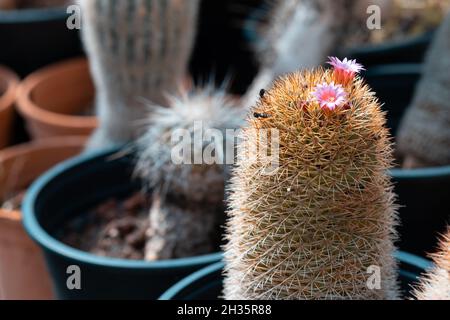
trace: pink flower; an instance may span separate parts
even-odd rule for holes
[[[317,101],[322,109],[334,110],[339,107],[343,106],[348,103],[347,94],[341,84],[334,84],[333,82],[329,84],[325,83],[317,85],[315,89],[312,93],[313,96]]]
[[[345,57],[342,61],[335,57],[330,57],[328,62],[334,69],[334,77],[337,83],[341,83],[345,85],[352,81],[355,77],[357,73],[358,75],[361,71],[365,70],[362,65],[356,62],[356,60],[350,60]]]

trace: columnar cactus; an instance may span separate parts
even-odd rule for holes
[[[355,76],[362,67],[353,61],[332,58],[330,62],[334,67],[334,71],[321,69],[293,73],[278,79],[268,91],[261,91],[261,97],[254,108],[243,135],[242,151],[231,180],[227,228],[225,298],[232,299],[397,299],[396,265],[393,255],[397,214],[393,189],[386,170],[392,166],[392,148],[384,114],[375,95],[362,80]],[[277,171],[267,174],[274,163],[262,156],[247,158],[249,151],[264,147],[258,137],[262,129],[278,131],[279,158]],[[371,284],[371,273],[379,269],[380,288]]]
[[[145,107],[139,98],[144,98],[158,104],[166,104],[165,94],[175,94],[187,74],[188,64],[195,38],[199,0],[182,1],[178,0],[135,0],[131,1],[115,0],[80,0],[83,16],[83,37],[90,63],[97,91],[96,106],[101,126],[92,138],[90,146],[94,147],[126,142],[137,136],[134,120],[144,117]]]
[[[434,268],[423,277],[419,287],[415,288],[414,295],[418,300],[450,300],[450,227],[447,233],[442,239],[439,252],[433,255],[432,256],[435,264]]]
[[[236,129],[241,125],[244,116],[239,109],[234,108],[234,102],[222,91],[216,91],[211,87],[183,94],[171,98],[168,108],[157,106],[151,111],[147,132],[137,141],[138,157],[135,171],[145,182],[153,194],[153,206],[149,213],[150,225],[146,250],[146,260],[153,260],[177,258],[208,253],[219,247],[221,231],[219,227],[225,219],[224,196],[224,186],[227,172],[225,164],[233,161],[234,138],[227,129]]]

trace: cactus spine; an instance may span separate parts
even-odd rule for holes
[[[393,164],[391,142],[385,124],[385,117],[373,92],[355,74],[360,68],[352,61],[334,59],[335,71],[316,70],[293,73],[278,79],[258,102],[244,132],[243,153],[262,147],[254,132],[263,129],[277,129],[279,133],[279,167],[274,175],[264,174],[270,164],[261,157],[253,161],[241,157],[233,173],[229,199],[229,219],[227,226],[225,298],[233,299],[397,299],[396,265],[393,255],[397,214],[391,182],[386,171]],[[380,267],[381,289],[375,290],[368,285],[370,267]]]
[[[138,154],[136,172],[153,192],[153,206],[149,214],[150,226],[146,248],[146,260],[156,260],[178,258],[209,253],[218,248],[220,241],[220,226],[225,220],[225,210],[223,200],[226,175],[226,150],[234,150],[234,138],[229,136],[226,130],[240,127],[243,117],[240,110],[234,108],[234,102],[224,92],[209,88],[195,90],[170,99],[169,108],[157,106],[152,110],[146,133],[137,141]],[[215,151],[211,159],[204,157],[212,142]]]
[[[414,296],[419,300],[450,300],[450,228],[449,228],[446,235],[442,239],[438,253],[432,255],[435,267],[423,277],[419,287],[414,290]]]
[[[166,105],[165,94],[174,94],[187,75],[188,64],[195,38],[199,0],[182,1],[178,0],[135,0],[131,1],[115,0],[79,0],[83,14],[83,37],[97,91],[96,105],[101,124],[91,141],[90,148],[127,142],[137,136],[134,120],[142,119],[145,114],[145,107],[139,98],[144,98],[158,104]]]

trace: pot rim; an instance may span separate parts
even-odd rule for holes
[[[364,73],[364,78],[376,76],[380,76],[389,75],[387,76],[396,75],[412,75],[421,76],[423,69],[423,64],[419,63],[394,63],[392,64],[384,64],[376,65],[368,67],[368,70]]]
[[[22,220],[20,211],[16,210],[7,210],[0,208],[0,222],[3,220],[5,220],[19,222]]]
[[[20,157],[30,153],[43,149],[48,149],[70,147],[81,147],[85,145],[87,137],[79,136],[70,136],[66,137],[60,137],[48,138],[21,144],[4,149],[0,151],[0,166],[1,162],[10,160],[14,158]],[[0,207],[0,222],[2,219],[5,220],[22,221],[22,215],[21,210],[7,210]]]
[[[4,93],[0,97],[0,112],[10,107],[14,104],[16,97],[17,90],[19,86],[19,77],[15,72],[8,68],[4,66],[0,66],[0,78],[6,80],[6,87]]]
[[[206,267],[197,271],[182,279],[167,290],[157,299],[160,300],[171,300],[175,297],[186,288],[192,284],[211,274],[221,270],[225,267],[225,262],[221,261]],[[405,263],[418,269],[425,270],[429,269],[433,266],[432,262],[424,258],[405,252],[401,251],[397,251],[395,254],[396,260],[402,263]]]
[[[30,8],[24,9],[4,10],[0,10],[0,24],[32,23],[59,20],[66,19],[68,15],[67,10],[69,6],[60,6],[44,8]]]
[[[192,257],[157,261],[152,262],[136,260],[130,260],[99,256],[73,248],[63,243],[52,236],[45,230],[41,226],[36,217],[33,205],[39,196],[41,190],[45,188],[47,184],[70,168],[73,168],[85,162],[118,151],[117,147],[108,150],[99,151],[77,157],[62,163],[58,165],[38,179],[29,189],[22,205],[23,221],[26,230],[30,237],[46,250],[67,258],[86,264],[115,268],[142,269],[148,270],[173,269],[192,267],[198,265],[207,265],[221,260],[222,256],[221,252]]]
[[[390,40],[377,44],[365,44],[352,46],[347,49],[352,54],[378,54],[384,51],[395,51],[403,48],[404,47],[412,46],[426,42],[432,40],[436,31],[434,30],[417,35],[405,38],[406,39]]]
[[[89,116],[67,115],[43,109],[32,100],[31,95],[36,86],[43,82],[50,81],[57,74],[66,69],[83,67],[89,63],[85,57],[79,57],[62,61],[42,68],[32,73],[23,80],[19,87],[17,97],[17,107],[20,112],[27,117],[34,119],[42,123],[47,123],[54,126],[62,126],[79,129],[87,129],[94,130],[98,124],[97,116]]]
[[[437,29],[433,29],[433,30],[401,39],[392,39],[376,44],[369,43],[355,44],[347,47],[346,52],[351,55],[353,54],[364,55],[371,54],[369,55],[378,54],[384,51],[396,51],[405,47],[417,45],[432,40]],[[256,31],[256,26],[258,21],[264,18],[264,14],[268,11],[267,5],[263,4],[253,10],[248,19],[246,19],[244,26],[244,37],[251,42],[263,41]]]

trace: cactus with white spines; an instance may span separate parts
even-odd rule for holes
[[[170,98],[169,107],[154,106],[150,111],[146,132],[137,142],[137,157],[136,172],[143,180],[153,195],[153,206],[149,214],[150,226],[146,248],[146,260],[153,260],[177,258],[210,253],[220,245],[220,225],[225,220],[224,195],[225,182],[227,175],[227,165],[233,158],[227,160],[234,148],[235,140],[228,130],[235,130],[242,124],[244,116],[241,110],[235,108],[236,102],[222,91],[211,87],[185,92]]]
[[[262,144],[253,131],[276,129],[279,133],[279,152],[278,171],[268,176],[265,170],[273,164],[262,159],[250,160],[240,156],[231,181],[229,203],[230,210],[226,236],[228,243],[225,247],[226,266],[224,296],[230,299],[398,299],[397,266],[393,256],[397,214],[393,189],[387,170],[393,163],[391,143],[384,114],[375,95],[357,74],[362,67],[353,61],[333,59],[334,71],[321,69],[292,73],[278,79],[262,96],[254,108],[244,133],[243,150],[257,150]],[[381,286],[378,290],[369,285],[370,269],[379,266]]]
[[[434,266],[425,276],[423,276],[419,285],[413,292],[415,297],[419,300],[450,300],[450,227],[440,243],[440,247],[438,252],[432,255]]]
[[[137,137],[139,133],[134,122],[145,115],[145,107],[140,99],[144,98],[158,104],[166,105],[166,94],[174,94],[186,78],[188,71],[188,65],[196,34],[199,0],[182,1],[178,0],[78,0],[83,13],[83,38],[97,91],[96,106],[101,125],[89,143],[91,148],[127,142]]]

